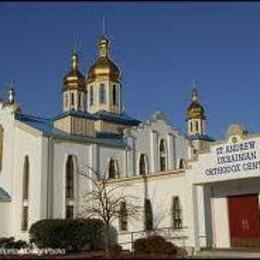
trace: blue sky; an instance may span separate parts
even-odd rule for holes
[[[227,3],[193,2],[180,3],[174,2],[157,3],[153,2],[99,2],[29,3],[0,2],[0,89],[3,96],[6,92],[9,79],[14,78],[18,101],[21,103],[23,112],[46,117],[53,116],[61,112],[61,98],[62,78],[69,68],[69,58],[75,37],[79,51],[81,71],[84,75],[95,59],[97,51],[96,44],[102,30],[102,16],[106,18],[106,30],[111,42],[111,56],[120,66],[123,76],[123,89],[124,101],[128,114],[139,119],[148,119],[154,111],[160,110],[166,113],[173,126],[184,132],[186,126],[185,115],[186,109],[190,102],[192,79],[198,80],[198,89],[206,111],[208,134],[217,138],[222,137],[225,133],[227,126],[232,123],[244,124],[250,131],[260,131],[260,3],[232,2]]]

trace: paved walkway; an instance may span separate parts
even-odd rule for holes
[[[252,248],[242,249],[236,248],[238,249],[217,249],[203,250],[198,252],[193,256],[188,258],[195,259],[201,259],[220,258],[224,259],[229,258],[229,259],[236,258],[241,258],[239,259],[251,258],[260,259],[260,248]]]

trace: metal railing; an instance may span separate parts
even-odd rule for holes
[[[180,229],[175,229],[171,227],[164,227],[166,228],[162,228],[150,230],[144,230],[128,232],[121,233],[119,234],[120,240],[122,239],[121,238],[126,236],[129,239],[123,239],[121,240],[125,240],[121,242],[119,240],[118,245],[123,245],[130,244],[130,247],[132,251],[133,249],[133,244],[136,239],[143,238],[153,235],[158,235],[162,236],[168,241],[170,241],[174,243],[178,242],[178,245],[185,247],[188,236],[180,233],[186,232],[187,228],[188,227],[184,227]]]

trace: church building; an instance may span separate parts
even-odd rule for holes
[[[252,247],[260,245],[260,212],[259,208],[260,188],[260,134],[248,133],[245,128],[238,125],[228,127],[225,140],[214,140],[206,134],[206,112],[201,104],[196,87],[192,90],[190,103],[186,112],[187,134],[181,133],[169,123],[165,115],[159,112],[154,113],[149,119],[141,121],[131,117],[122,107],[122,75],[119,67],[112,59],[110,53],[110,40],[103,34],[98,41],[98,53],[96,61],[88,70],[86,76],[81,73],[78,53],[74,50],[71,55],[69,68],[62,81],[62,113],[50,118],[42,118],[24,113],[16,98],[14,89],[10,89],[7,98],[0,103],[0,237],[12,237],[28,240],[30,225],[41,219],[64,218],[77,218],[84,204],[83,197],[91,188],[91,183],[79,173],[91,170],[105,175],[110,179],[111,185],[122,184],[126,192],[139,198],[141,205],[148,204],[151,218],[148,225],[144,210],[138,220],[130,221],[126,216],[115,221],[113,225],[116,230],[118,243],[125,248],[131,248],[133,239],[145,236],[147,231],[152,231],[164,236],[178,245],[197,249],[206,248]]]

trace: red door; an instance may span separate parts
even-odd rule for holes
[[[260,217],[259,210],[258,194],[253,194],[249,195],[233,196],[228,197],[229,222],[230,227],[231,247],[254,247],[260,245],[260,225],[259,221]]]

